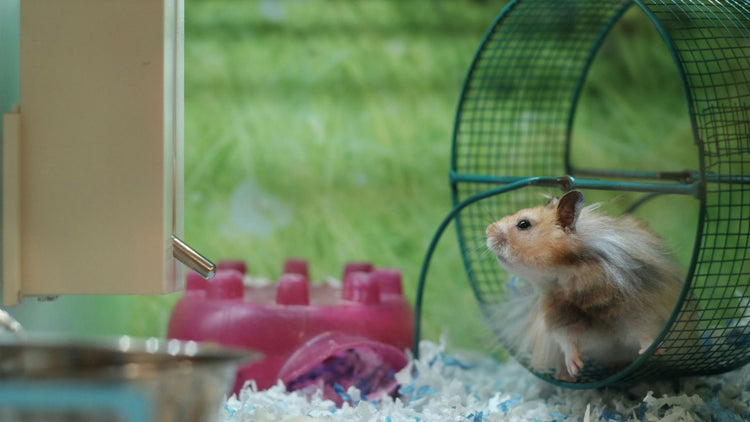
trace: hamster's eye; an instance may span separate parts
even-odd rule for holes
[[[516,226],[519,230],[525,230],[531,227],[531,223],[530,221],[526,219],[523,219],[519,221]]]

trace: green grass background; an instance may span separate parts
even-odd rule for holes
[[[275,279],[287,257],[303,257],[310,261],[313,280],[339,275],[346,261],[361,260],[402,269],[407,298],[414,300],[418,275],[430,238],[451,207],[448,174],[454,117],[463,81],[478,45],[505,2],[488,0],[186,0],[185,51],[185,240],[212,259],[235,258],[247,260],[251,273]],[[641,12],[627,13],[600,51],[586,83],[576,118],[573,147],[574,161],[594,162],[605,168],[638,168],[664,170],[696,168],[687,109],[674,65],[661,40]],[[491,343],[465,275],[454,230],[447,230],[432,261],[424,303],[424,335],[434,340],[443,332],[456,347],[482,348]],[[54,326],[89,333],[127,333],[140,336],[163,335],[171,307],[180,294],[145,297],[70,297],[53,304],[65,318],[80,321]],[[692,251],[692,211],[677,219],[656,201],[638,211],[671,241],[684,261]]]

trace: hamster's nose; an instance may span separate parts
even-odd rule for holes
[[[492,245],[496,247],[501,245],[506,242],[506,236],[499,224],[493,223],[486,228],[486,233],[488,245]]]

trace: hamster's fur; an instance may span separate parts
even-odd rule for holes
[[[510,294],[506,302],[497,307],[500,338],[513,353],[528,360],[533,368],[541,372],[556,370],[558,379],[574,381],[584,366],[584,360],[593,359],[611,366],[627,364],[646,351],[665,325],[682,290],[684,273],[673,260],[664,241],[643,222],[631,216],[610,217],[597,212],[598,204],[584,206],[583,193],[572,190],[559,199],[553,197],[545,205],[523,210],[489,225],[486,230],[487,245],[504,268],[528,282],[528,289]]]

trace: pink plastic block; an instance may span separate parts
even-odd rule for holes
[[[374,363],[361,371],[381,364],[391,374],[407,361],[393,357],[396,352],[402,354],[411,346],[414,320],[412,308],[391,281],[383,282],[376,269],[369,263],[348,264],[346,270],[350,291],[348,299],[344,299],[342,289],[328,284],[311,283],[295,271],[283,275],[278,285],[256,286],[243,286],[241,273],[231,270],[219,270],[214,278],[203,284],[196,280],[188,282],[189,289],[175,305],[169,323],[167,334],[169,338],[217,343],[228,346],[246,348],[262,352],[265,358],[238,369],[234,389],[237,393],[247,381],[252,380],[262,389],[272,387],[281,377],[283,367],[285,382],[294,378],[297,385],[311,385],[331,381],[331,374],[319,379],[312,373],[333,362],[345,364],[366,358]],[[325,344],[335,350],[321,361],[320,343],[307,343],[325,333],[329,333]],[[356,348],[357,359],[352,358],[341,348],[353,342],[362,346]],[[371,395],[386,391],[387,379],[372,387]],[[336,382],[343,386],[352,380],[342,379]]]

